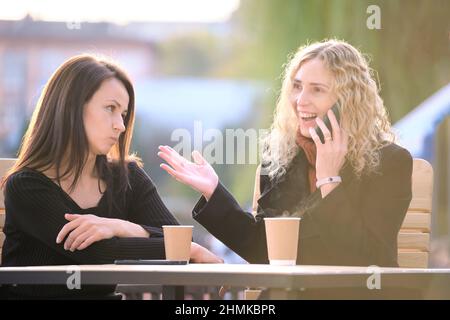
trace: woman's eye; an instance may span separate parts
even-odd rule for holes
[[[294,89],[300,89],[301,88],[300,84],[296,83],[294,83],[293,86]]]
[[[322,92],[322,89],[317,87],[315,87],[314,90],[314,92],[318,92],[316,93],[321,92]]]
[[[105,108],[109,111],[114,111],[115,106],[111,105],[109,106],[108,106]]]
[[[127,114],[122,114],[122,118],[125,119],[127,116]]]

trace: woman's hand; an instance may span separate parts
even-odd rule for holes
[[[220,258],[207,249],[196,243],[192,242],[191,245],[190,260],[195,263],[224,263],[224,260]]]
[[[85,215],[73,214],[66,214],[65,217],[69,222],[62,228],[57,237],[56,243],[60,243],[67,237],[64,243],[64,249],[72,251],[84,249],[93,243],[104,239],[108,239],[115,236],[120,237],[140,237],[147,238],[149,237],[149,233],[139,225],[125,220],[98,217],[98,216],[89,214]]]
[[[317,180],[327,177],[334,176],[338,176],[341,169],[345,163],[345,159],[348,149],[348,134],[340,127],[331,108],[328,112],[328,116],[330,120],[332,128],[332,135],[322,120],[318,117],[316,118],[316,122],[323,132],[325,140],[323,144],[313,128],[308,129],[315,144],[317,149],[316,164],[316,176]],[[329,185],[324,185],[325,189],[329,189]],[[330,191],[337,185],[335,183],[334,186]]]
[[[69,222],[62,228],[57,237],[56,243],[61,243],[66,238],[63,249],[72,251],[84,249],[93,243],[100,240],[112,238],[115,234],[115,225],[113,219],[102,218],[94,215],[90,215],[66,214],[65,217]]]
[[[192,154],[195,164],[187,160],[180,155],[174,150],[168,146],[159,146],[158,156],[166,161],[170,165],[162,164],[159,166],[166,171],[178,181],[183,183],[203,194],[203,195],[208,201],[216,188],[219,180],[217,174],[211,166],[202,156],[198,151],[194,151]]]

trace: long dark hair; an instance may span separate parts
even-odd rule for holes
[[[124,120],[125,131],[121,134],[118,142],[111,150],[108,155],[97,155],[95,163],[95,168],[99,178],[104,180],[108,186],[106,190],[110,211],[113,205],[112,199],[124,199],[124,195],[129,185],[127,165],[129,161],[136,161],[140,164],[139,159],[129,154],[135,115],[135,103],[134,90],[131,82],[125,72],[112,62],[89,55],[79,55],[71,58],[62,64],[54,73],[45,86],[40,97],[30,123],[22,141],[17,161],[5,177],[2,184],[14,173],[24,168],[28,168],[43,172],[51,168],[56,170],[55,180],[61,187],[61,180],[65,177],[73,175],[73,180],[69,189],[73,190],[79,179],[89,154],[89,148],[84,126],[83,117],[84,106],[99,88],[103,81],[113,78],[118,79],[125,87],[129,96],[128,113]],[[112,165],[117,165],[118,177],[113,179],[112,172]],[[118,197],[112,195],[113,183],[119,183],[115,188]],[[64,166],[64,172],[61,171]]]

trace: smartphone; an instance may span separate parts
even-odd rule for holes
[[[136,260],[115,260],[114,264],[119,265],[187,265],[187,261],[163,260],[151,260],[140,259]]]
[[[334,113],[337,120],[338,124],[340,123],[340,119],[339,104],[337,103],[335,103],[331,109]],[[332,128],[331,123],[327,114],[326,114],[324,118],[322,119],[331,134],[332,132]],[[324,135],[320,127],[319,126],[315,126],[315,131],[319,137],[322,143],[324,143]]]

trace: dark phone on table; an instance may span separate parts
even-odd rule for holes
[[[181,261],[161,260],[149,260],[141,259],[143,260],[137,259],[139,260],[115,260],[114,264],[119,265],[187,265],[187,261]]]
[[[338,124],[340,124],[340,119],[339,104],[337,103],[335,103],[331,109],[334,113],[336,117]],[[328,129],[329,129],[330,133],[332,133],[332,128],[331,123],[327,114],[326,114],[323,119],[322,119]],[[322,131],[320,127],[316,125],[315,130],[315,131],[319,137],[322,143],[324,143],[324,136]]]

